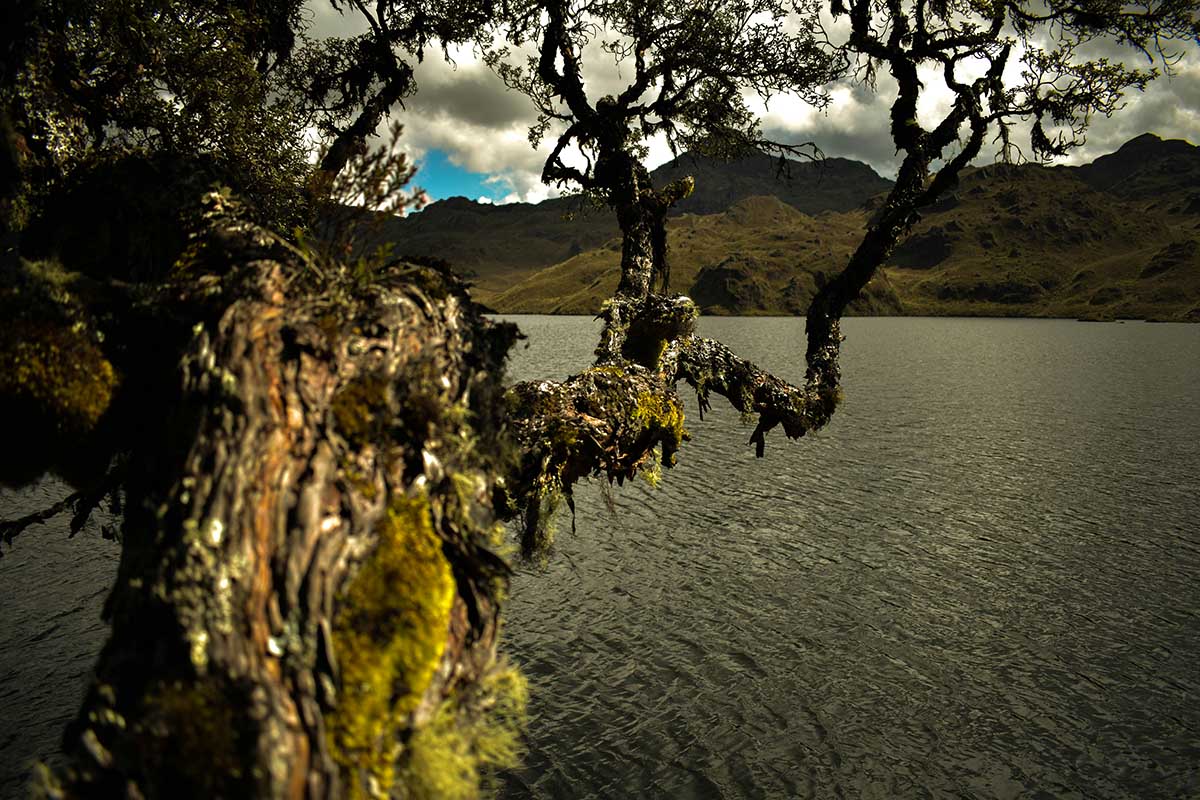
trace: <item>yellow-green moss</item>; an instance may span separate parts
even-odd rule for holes
[[[601,365],[588,368],[582,373],[585,375],[596,375],[607,376],[624,381],[627,377],[627,372],[619,367],[611,365]]]
[[[375,484],[354,465],[348,458],[341,462],[343,475],[347,484],[356,492],[360,494],[367,500],[374,500],[377,494],[377,490]]]
[[[382,377],[375,375],[362,375],[351,380],[337,391],[331,401],[331,407],[337,428],[343,437],[354,446],[360,446],[370,441],[378,419],[377,412],[385,410],[387,403],[387,383]]]
[[[58,422],[60,428],[74,434],[92,430],[111,403],[118,381],[112,365],[97,347],[82,333],[72,329],[16,323],[0,340],[0,397],[31,401]]]
[[[141,753],[150,773],[186,781],[194,790],[187,794],[199,794],[196,789],[215,795],[226,794],[246,777],[243,751],[233,710],[238,700],[228,696],[214,680],[201,679],[193,681],[170,681],[153,684],[143,697],[143,709],[137,729]]]
[[[651,458],[647,464],[641,468],[639,474],[651,488],[657,488],[662,480],[662,474],[661,455],[657,458]]]
[[[557,530],[555,518],[564,496],[561,478],[558,474],[549,474],[541,476],[536,487],[533,500],[537,503],[537,519],[528,519],[522,547],[526,555],[535,555],[544,560],[553,545]]]
[[[682,406],[676,399],[649,392],[643,392],[638,395],[632,419],[643,426],[649,428],[654,427],[668,434],[672,444],[676,446],[682,441],[686,433],[684,427],[684,417]]]
[[[527,687],[524,677],[513,665],[502,665],[485,676],[478,687],[466,694],[450,698],[439,708],[432,720],[412,736],[399,775],[400,795],[410,800],[472,800],[491,793],[490,782],[498,770],[516,768],[523,751],[521,736],[526,716]]]
[[[379,547],[355,576],[342,599],[334,628],[334,643],[341,667],[341,692],[338,707],[330,717],[330,744],[333,757],[347,773],[351,797],[368,797],[365,781],[374,783],[373,791],[387,793],[394,783],[394,765],[400,749],[399,736],[425,692],[445,649],[455,584],[439,538],[431,526],[429,505],[425,499],[393,499],[386,523],[381,527]]]

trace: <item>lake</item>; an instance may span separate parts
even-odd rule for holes
[[[1025,320],[861,318],[844,323],[845,402],[826,431],[792,443],[773,430],[763,460],[745,443],[751,431],[719,397],[701,421],[693,397],[681,386],[692,439],[656,489],[639,480],[617,489],[594,481],[578,489],[576,533],[565,517],[548,563],[520,568],[513,585],[504,645],[532,680],[529,752],[523,770],[504,776],[503,798],[1180,798],[1200,793],[1200,326]],[[19,795],[18,762],[51,752],[81,696],[82,682],[105,632],[96,617],[118,555],[94,526],[67,542],[64,519],[57,528],[30,529],[0,561],[0,771],[0,794]],[[564,377],[589,363],[598,327],[590,318],[520,316],[529,343],[514,353],[513,372],[518,379]],[[700,330],[787,379],[803,376],[803,320],[704,318]],[[12,516],[66,491],[50,483],[0,495],[0,516]]]

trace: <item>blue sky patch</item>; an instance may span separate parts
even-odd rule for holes
[[[455,196],[463,196],[473,200],[487,198],[499,202],[512,191],[507,181],[498,181],[488,182],[489,175],[482,173],[474,173],[453,164],[442,150],[430,149],[420,158],[415,160],[418,167],[418,172],[410,185],[424,189],[429,196],[430,201],[442,200]]]

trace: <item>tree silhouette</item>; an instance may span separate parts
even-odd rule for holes
[[[1177,48],[1200,37],[1200,4],[1192,0],[1151,0],[1140,3],[996,0],[832,0],[828,7],[835,22],[848,23],[849,30],[839,48],[856,66],[856,78],[873,86],[877,72],[886,69],[899,87],[890,115],[890,134],[902,159],[895,184],[843,271],[818,291],[807,314],[808,360],[819,360],[835,334],[836,321],[919,217],[917,210],[936,201],[980,153],[989,134],[995,136],[1006,160],[1021,156],[1014,140],[1017,125],[1028,124],[1031,156],[1044,160],[1063,155],[1084,143],[1087,126],[1096,114],[1111,115],[1119,109],[1125,91],[1144,88],[1158,73],[1154,68],[1135,69],[1103,57],[1088,57],[1088,45],[1115,42],[1169,71],[1178,56]],[[952,99],[949,109],[932,123],[921,124],[917,105],[938,80]],[[927,65],[937,71],[922,76],[918,71]]]
[[[821,108],[827,101],[820,88],[834,77],[841,62],[807,26],[787,27],[791,6],[770,0],[714,1],[699,5],[675,1],[574,3],[546,0],[515,6],[505,20],[511,45],[532,44],[537,53],[514,65],[508,49],[491,50],[487,60],[508,85],[533,98],[540,114],[530,138],[536,142],[558,124],[555,143],[542,171],[544,181],[579,188],[611,207],[622,230],[621,277],[615,294],[602,307],[603,328],[594,366],[561,384],[542,382],[515,388],[514,427],[525,454],[525,468],[511,503],[525,515],[524,550],[534,551],[548,544],[546,519],[561,496],[571,503],[571,485],[589,473],[621,481],[657,460],[671,467],[684,430],[675,384],[683,379],[694,387],[705,409],[712,391],[727,397],[737,410],[759,417],[752,439],[762,455],[766,432],[778,425],[793,439],[825,423],[838,400],[836,346],[811,370],[805,387],[794,387],[736,356],[720,343],[694,336],[697,307],[688,297],[655,293],[655,279],[665,293],[669,279],[665,218],[671,207],[694,189],[691,177],[654,188],[642,162],[648,138],[662,134],[672,149],[689,148],[712,154],[733,155],[764,148],[795,154],[804,148],[766,142],[743,97],[749,91],[766,98],[787,90]],[[584,78],[584,57],[589,47],[632,71],[622,91],[596,98]],[[800,3],[799,10],[815,14],[814,7]]]

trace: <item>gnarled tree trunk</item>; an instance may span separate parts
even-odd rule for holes
[[[70,768],[44,782],[50,795],[150,797],[472,797],[482,774],[514,757],[524,689],[519,674],[496,656],[497,620],[508,565],[497,553],[502,533],[492,511],[493,490],[508,457],[501,436],[503,361],[515,331],[482,318],[453,278],[426,268],[396,263],[362,286],[333,266],[313,263],[280,240],[223,212],[217,197],[210,222],[158,297],[195,319],[175,375],[161,376],[161,407],[145,410],[125,466],[126,511],[119,577],[106,606],[113,627],[82,709],[65,736]]]

